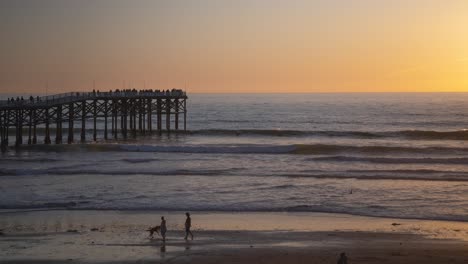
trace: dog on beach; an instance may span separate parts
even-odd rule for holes
[[[159,235],[161,235],[160,232],[161,227],[159,226],[154,226],[156,227],[151,227],[145,231],[149,231],[151,239],[152,237],[153,239],[153,236],[155,232]]]

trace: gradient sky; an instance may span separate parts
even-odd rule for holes
[[[25,92],[44,93],[47,85],[49,93],[90,90],[94,81],[97,89],[106,90],[131,86],[139,88],[158,88],[187,87],[189,92],[381,92],[420,91],[468,91],[468,1],[464,0],[278,0],[176,0],[160,1],[128,0],[77,1],[69,0],[1,0],[0,5],[0,93]]]

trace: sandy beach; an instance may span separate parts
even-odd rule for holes
[[[468,263],[468,223],[443,221],[427,221],[366,217],[336,214],[310,213],[218,213],[194,212],[193,217],[195,239],[191,241],[184,241],[182,232],[184,220],[183,212],[94,211],[2,211],[0,223],[3,234],[0,238],[0,263],[335,263],[340,252],[346,252],[350,263]],[[164,244],[160,237],[148,238],[147,227],[158,224],[161,215],[166,217],[168,224],[168,239]]]

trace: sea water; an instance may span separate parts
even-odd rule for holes
[[[468,129],[468,94],[413,93],[365,94],[188,94],[187,133],[140,135],[134,138],[103,141],[103,120],[98,119],[98,142],[92,142],[92,121],[87,123],[87,142],[61,145],[43,145],[43,134],[39,138],[39,145],[11,149],[0,156],[0,209],[132,210],[203,211],[265,211],[326,212],[373,216],[468,221]],[[79,140],[79,129],[74,138]]]

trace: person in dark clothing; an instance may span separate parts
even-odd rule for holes
[[[187,211],[186,215],[187,217],[185,223],[185,233],[186,231],[185,238],[183,239],[187,240],[188,239],[188,235],[189,235],[191,236],[191,240],[193,240],[193,235],[190,229],[191,229],[191,220],[190,215]]]
[[[166,233],[167,229],[166,225],[166,221],[164,217],[161,217],[161,223],[160,228],[162,239],[163,237],[163,242],[165,242],[166,238]]]
[[[338,261],[337,260],[337,264],[348,264],[347,259],[347,257],[345,253],[344,252],[340,254],[340,257]]]

